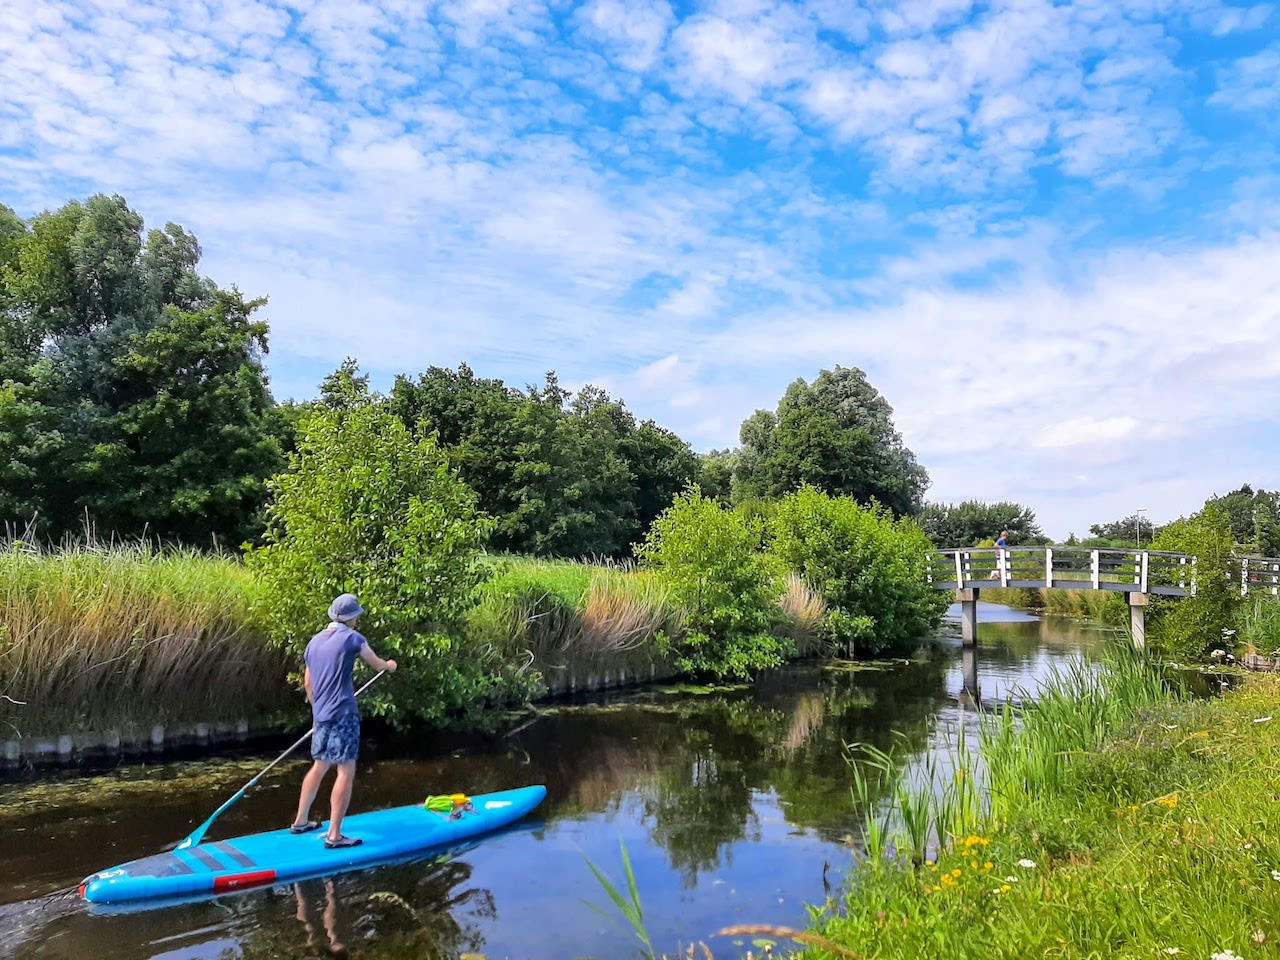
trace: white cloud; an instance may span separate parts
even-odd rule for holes
[[[1218,104],[1239,112],[1249,112],[1273,108],[1280,104],[1280,44],[1275,44],[1260,53],[1237,60],[1221,73],[1217,90],[1210,98],[1210,103]]]

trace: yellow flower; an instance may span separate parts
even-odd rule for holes
[[[1155,799],[1156,803],[1171,809],[1175,808],[1178,804],[1179,800],[1179,795],[1176,793]]]
[[[971,869],[977,870],[979,866],[977,860],[971,860],[970,865]]]
[[[957,878],[962,877],[962,871],[958,868],[951,870],[951,876]]]
[[[990,861],[984,862],[983,869],[989,871],[993,868],[994,864]]]
[[[1000,888],[999,888],[1001,893],[1005,893],[1012,889],[1010,885],[1006,883],[1007,884],[1002,884]]]

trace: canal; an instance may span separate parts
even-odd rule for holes
[[[791,666],[739,688],[660,687],[547,706],[534,721],[511,733],[442,752],[437,743],[368,742],[363,756],[352,811],[417,802],[429,793],[482,792],[533,783],[546,783],[549,797],[535,815],[515,828],[443,857],[394,864],[324,879],[264,888],[199,903],[122,913],[99,912],[71,899],[46,897],[98,869],[169,848],[271,759],[271,755],[130,766],[93,776],[58,776],[0,785],[0,956],[19,958],[152,958],[168,960],[345,956],[368,958],[625,958],[639,955],[639,943],[592,874],[588,861],[625,889],[620,848],[625,845],[643,902],[646,926],[659,955],[705,940],[717,957],[743,956],[752,943],[716,932],[733,924],[806,925],[809,907],[836,897],[852,864],[859,812],[852,805],[845,746],[858,741],[896,750],[906,760],[944,747],[960,725],[973,723],[977,704],[992,706],[1026,695],[1067,661],[1094,654],[1107,633],[1060,618],[1038,619],[983,603],[976,703],[954,624],[943,625],[932,653],[912,662]],[[211,840],[290,823],[304,761],[287,762],[214,825]]]

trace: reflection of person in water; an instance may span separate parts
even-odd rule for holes
[[[325,903],[321,914],[321,918],[327,943],[323,943],[319,932],[308,908],[308,904],[300,883],[293,884],[297,905],[297,918],[303,925],[306,931],[308,948],[318,949],[324,955],[337,958],[346,958],[350,955],[345,945],[338,940],[337,929],[338,904],[333,881],[326,878],[323,882],[325,894]]]

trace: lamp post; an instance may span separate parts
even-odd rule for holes
[[[1142,515],[1147,512],[1147,508],[1138,508],[1135,512],[1135,525],[1137,544],[1140,549],[1141,544],[1141,529]]]

